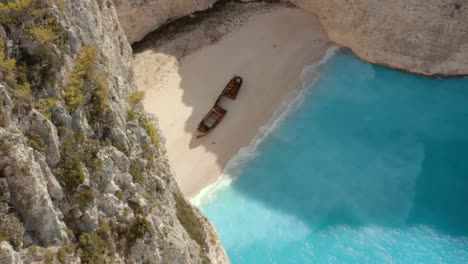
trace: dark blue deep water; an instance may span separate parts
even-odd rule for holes
[[[257,155],[240,165],[238,177],[227,187],[219,191],[214,198],[201,204],[201,208],[215,225],[233,263],[468,263],[468,79],[430,79],[368,64],[347,52],[339,52],[322,66],[315,82],[304,94],[303,101],[258,147]]]

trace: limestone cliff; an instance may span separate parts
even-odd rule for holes
[[[370,62],[384,65],[403,70],[426,75],[468,75],[468,29],[466,25],[468,16],[468,2],[461,0],[450,0],[446,1],[432,0],[398,0],[394,1],[386,0],[289,0],[294,4],[317,15],[328,33],[330,38],[337,43],[350,48],[362,59]],[[121,0],[118,4],[119,17],[130,42],[138,41],[147,33],[155,29],[165,21],[185,15],[197,10],[205,9],[211,6],[216,0],[151,1]],[[251,2],[248,0],[240,0],[244,2]]]
[[[297,5],[317,15],[332,40],[344,46],[351,48],[358,56],[367,61],[425,75],[464,75],[468,74],[468,15],[468,2],[461,0],[449,0],[445,1],[433,0],[324,0],[291,0]]]
[[[204,216],[184,199],[171,173],[165,154],[162,136],[158,133],[154,117],[145,114],[139,102],[141,94],[136,93],[131,64],[131,49],[118,20],[117,13],[112,1],[17,0],[13,1],[0,1],[0,263],[229,263],[228,259],[214,228]]]
[[[119,17],[119,18],[124,29],[127,34],[128,41],[132,43],[140,40],[148,33],[155,30],[164,23],[169,20],[188,15],[196,11],[204,10],[210,8],[217,0],[134,0],[115,0]]]

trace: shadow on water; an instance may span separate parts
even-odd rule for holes
[[[259,155],[245,164],[241,174],[230,186],[233,191],[272,210],[296,217],[315,232],[339,225],[345,225],[355,228],[366,226],[378,226],[402,229],[423,225],[453,237],[468,237],[468,161],[468,126],[466,121],[468,116],[468,79],[429,79],[359,62],[352,54],[340,54],[329,63],[314,87],[310,91],[300,109],[289,116],[280,128],[271,135],[258,149]],[[218,198],[224,199],[222,190]],[[229,215],[233,218],[247,216]]]

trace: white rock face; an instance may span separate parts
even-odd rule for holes
[[[18,211],[22,217],[24,225],[28,231],[35,232],[39,240],[45,245],[65,243],[68,241],[66,230],[66,226],[59,220],[48,192],[47,182],[39,164],[34,159],[33,150],[22,145],[21,139],[11,137],[15,147],[11,150],[8,157],[2,157],[0,160],[0,169],[5,177],[10,188],[11,197],[10,201]],[[8,133],[4,130],[0,128],[0,138]]]
[[[468,1],[452,0],[443,1],[435,0],[298,0],[290,0],[294,3],[318,16],[332,40],[344,46],[351,48],[358,56],[367,61],[384,65],[403,70],[426,75],[463,75],[468,74]]]
[[[204,10],[211,7],[217,0],[116,0],[115,2],[120,22],[127,35],[127,39],[131,43],[141,40],[145,35],[154,30],[164,23],[169,20],[187,15],[197,11]]]
[[[393,0],[289,0],[293,3],[317,15],[332,40],[351,49],[362,59],[370,62],[384,65],[403,70],[426,75],[468,75],[468,29],[467,25],[468,11],[468,2],[461,0]],[[195,11],[206,9],[212,6],[216,0],[121,0],[116,2],[119,18],[130,43],[140,40],[148,33],[154,30],[163,23],[168,20],[190,14]],[[250,0],[241,0],[246,3]]]

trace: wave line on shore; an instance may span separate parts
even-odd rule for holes
[[[287,115],[297,109],[301,104],[304,93],[313,85],[319,72],[320,66],[324,64],[335,55],[336,52],[342,48],[338,46],[334,46],[329,48],[321,59],[304,68],[301,74],[301,87],[290,92],[288,96],[285,98],[266,125],[260,127],[258,132],[248,146],[241,148],[238,152],[227,164],[221,175],[216,182],[206,187],[197,195],[190,200],[194,205],[199,206],[212,200],[219,191],[229,186],[237,177],[242,168],[242,164],[255,157],[257,153],[256,151],[261,142],[280,125]]]

